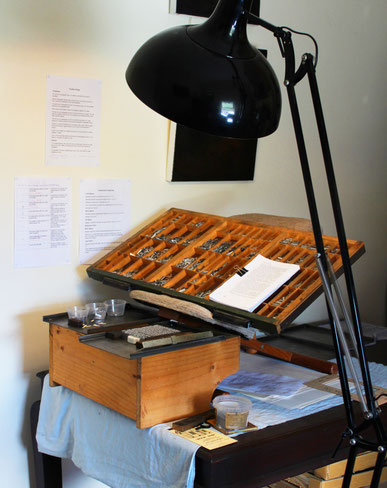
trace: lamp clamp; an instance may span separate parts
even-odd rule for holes
[[[276,26],[255,15],[250,13],[250,16],[254,18],[260,26],[272,32],[278,43],[281,55],[285,60],[285,78],[284,82],[285,86],[294,86],[305,77],[308,72],[308,64],[311,62],[312,66],[316,66],[315,59],[311,53],[305,53],[302,57],[300,66],[296,71],[295,66],[295,57],[292,39],[292,32],[310,37],[311,37],[316,46],[316,59],[317,57],[317,45],[313,37],[308,34],[295,31],[287,27]]]

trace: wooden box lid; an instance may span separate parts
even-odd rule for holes
[[[250,325],[267,332],[279,332],[289,325],[312,302],[322,293],[322,286],[315,260],[316,251],[313,234],[310,232],[248,222],[238,218],[229,218],[172,208],[146,226],[118,247],[87,269],[89,277],[122,289],[140,289],[179,298],[202,305],[213,312],[214,317]],[[298,264],[300,271],[252,313],[209,300],[208,295],[258,254],[273,260]],[[325,249],[337,277],[342,273],[342,265],[337,238],[324,236]],[[365,252],[363,242],[348,240],[349,253],[352,263]]]

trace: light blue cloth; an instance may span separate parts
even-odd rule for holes
[[[70,459],[87,475],[115,488],[178,488],[193,487],[195,472],[195,453],[199,446],[168,432],[169,424],[161,424],[148,429],[137,429],[134,421],[112,410],[90,400],[66,388],[60,386],[52,388],[48,385],[48,374],[45,378],[36,437],[39,451],[53,456]]]
[[[136,428],[134,421],[69,390],[63,387],[50,388],[47,375],[44,385],[39,420],[36,437],[39,451],[59,457],[69,458],[86,474],[114,488],[193,488],[195,473],[195,465],[194,456],[199,446],[168,432],[169,424],[161,424],[151,428],[142,430]],[[253,409],[250,413],[249,420],[260,428],[284,422],[320,411],[342,403],[342,397],[336,396],[303,409],[290,410],[258,400],[253,400]],[[241,362],[244,369],[275,372],[279,373],[285,363],[261,356],[241,354]],[[387,387],[387,366],[369,362],[370,372],[375,386]],[[306,374],[313,377],[322,375],[294,365],[288,365],[287,374],[296,378]],[[332,446],[339,439],[332,439]]]

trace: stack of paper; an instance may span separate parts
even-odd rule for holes
[[[294,275],[301,268],[297,265],[277,262],[259,255],[210,294],[209,298],[214,301],[225,304],[251,312],[255,310],[258,306],[276,291]]]
[[[302,380],[290,377],[240,370],[235,374],[228,377],[219,384],[218,388],[226,390],[235,393],[240,393],[265,402],[270,403],[288,409],[302,409],[312,404],[326,399],[335,395],[334,394],[305,386]]]
[[[291,396],[286,398],[274,395],[262,400],[264,401],[290,410],[295,409],[301,409],[309,406],[313,404],[327,399],[335,395],[332,393],[320,390],[315,389],[304,385],[295,394]]]

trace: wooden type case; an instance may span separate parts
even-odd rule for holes
[[[229,218],[172,208],[138,232],[87,270],[89,276],[106,284],[125,289],[140,289],[164,294],[197,303],[213,311],[214,316],[233,321],[238,320],[267,332],[279,332],[293,321],[323,291],[315,260],[316,251],[313,233],[273,226],[261,225],[234,218]],[[238,267],[242,267],[259,254],[276,261],[299,264],[300,271],[252,313],[210,301],[208,295],[235,273]],[[337,238],[324,236],[325,249],[337,277],[343,271]],[[348,240],[349,254],[352,262],[364,253],[364,244],[359,241]]]

